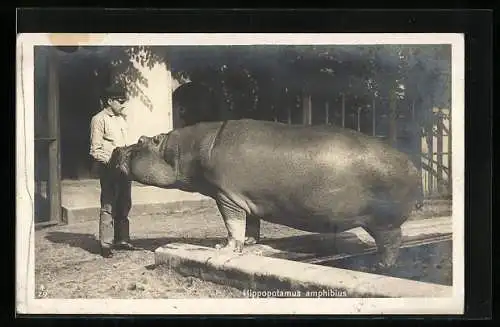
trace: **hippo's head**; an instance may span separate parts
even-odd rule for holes
[[[160,134],[152,137],[141,136],[137,142],[129,146],[117,147],[113,152],[109,164],[110,167],[118,170],[132,180],[148,185],[166,188],[174,187],[177,177],[176,165],[178,149],[178,145],[173,142],[172,132]]]

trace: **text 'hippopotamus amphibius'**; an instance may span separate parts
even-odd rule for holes
[[[419,174],[407,155],[398,151],[382,141],[355,131],[334,126],[307,126],[243,119],[217,122],[204,122],[170,131],[153,137],[141,137],[136,144],[115,149],[110,163],[134,180],[144,184],[164,188],[174,188],[189,192],[197,192],[210,197],[216,201],[228,232],[227,244],[216,246],[239,252],[245,244],[252,244],[259,241],[260,219],[309,232],[336,233],[358,227],[364,228],[375,240],[381,256],[380,264],[383,268],[392,266],[397,258],[401,241],[401,225],[409,216],[419,194]]]

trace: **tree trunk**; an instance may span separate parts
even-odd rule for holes
[[[397,100],[396,95],[394,91],[391,91],[389,101],[389,129],[388,133],[389,141],[394,147],[397,146]]]
[[[303,98],[303,124],[307,125],[311,125],[312,119],[312,111],[311,96],[309,95],[305,95],[304,93]]]

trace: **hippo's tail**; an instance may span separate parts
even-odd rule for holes
[[[419,211],[420,210],[423,208],[424,204],[424,198],[422,184],[421,180],[418,180],[420,181],[416,184],[418,185],[417,189],[417,193],[415,205],[415,210]]]
[[[418,211],[422,209],[424,205],[424,197],[422,181],[421,173],[416,167],[410,159],[409,163],[410,167],[410,171],[412,171],[412,174],[415,179],[414,180],[415,185],[414,183],[413,193],[415,201],[414,206],[414,210]]]
[[[422,210],[422,209],[424,205],[424,203],[422,199],[418,199],[415,204],[415,210],[418,211]]]

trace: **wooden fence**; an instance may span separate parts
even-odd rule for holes
[[[422,174],[424,191],[430,196],[444,196],[452,194],[452,174],[451,126],[450,109],[433,108],[433,119],[432,129],[427,129],[426,133],[422,138]]]
[[[415,106],[413,102],[398,101],[395,105],[377,102],[373,99],[362,105],[347,105],[348,99],[342,95],[333,99],[316,99],[311,96],[305,96],[298,100],[295,107],[290,104],[275,116],[274,120],[290,123],[315,124],[335,124],[388,140],[396,147],[410,154],[414,159],[416,166],[420,169],[422,177],[422,189],[424,197],[429,198],[450,197],[452,193],[451,138],[451,118],[449,109],[433,108],[430,123],[426,126],[419,126],[415,116]]]

